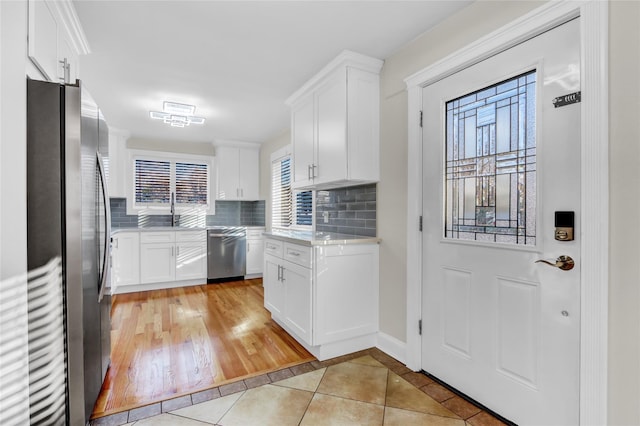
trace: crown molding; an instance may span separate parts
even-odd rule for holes
[[[328,64],[324,67],[285,101],[286,105],[290,106],[296,102],[300,97],[304,95],[315,87],[324,79],[329,75],[339,69],[343,68],[350,67],[377,74],[379,74],[385,61],[371,57],[352,51],[344,50]]]
[[[61,23],[68,37],[71,44],[78,55],[85,55],[91,52],[88,41],[71,0],[58,0],[50,3],[53,5],[60,23]]]

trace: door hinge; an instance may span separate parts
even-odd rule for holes
[[[422,129],[423,125],[423,111],[420,111],[420,118],[419,123],[420,121],[420,126]]]
[[[422,335],[422,320],[421,318],[418,322],[418,327],[419,335]]]
[[[419,216],[419,231],[422,232],[423,230],[423,216],[421,216],[423,215]]]

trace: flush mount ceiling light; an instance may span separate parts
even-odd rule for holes
[[[150,111],[150,118],[155,119],[163,120],[163,122],[172,126],[173,127],[183,127],[188,126],[191,124],[203,124],[206,118],[202,117],[193,116],[196,107],[193,105],[165,101],[163,104],[163,112],[155,111]]]

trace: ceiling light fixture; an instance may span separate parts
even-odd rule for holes
[[[155,111],[150,111],[150,118],[162,120],[165,124],[169,124],[173,127],[185,127],[191,124],[203,124],[206,118],[202,117],[198,117],[193,115],[195,112],[196,107],[193,105],[165,101],[163,104],[163,112]]]

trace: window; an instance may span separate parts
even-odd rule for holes
[[[291,180],[292,166],[291,157],[288,155],[272,161],[272,228],[288,228],[290,227],[311,229],[313,214],[313,191],[307,191],[297,192],[292,190],[291,185]]]
[[[535,127],[536,100],[535,93],[537,72],[533,71],[453,100],[446,103],[446,181],[445,200],[446,206],[445,237],[449,238],[526,245],[536,245],[536,150]]]
[[[136,208],[153,207],[170,207],[172,193],[175,197],[175,205],[179,207],[206,208],[209,204],[209,165],[204,162],[146,158],[134,158],[134,203]]]

